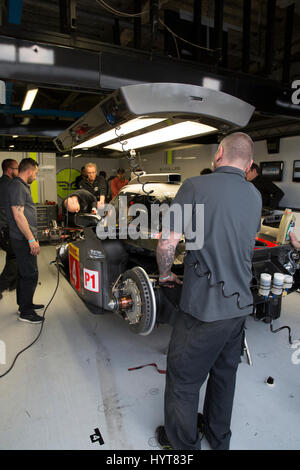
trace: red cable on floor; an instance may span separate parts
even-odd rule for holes
[[[160,374],[166,374],[166,370],[159,369],[156,363],[152,363],[144,365],[131,368],[128,369],[128,371],[129,371],[137,370],[148,366],[152,366],[155,367]]]

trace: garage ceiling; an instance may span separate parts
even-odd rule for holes
[[[222,91],[231,92],[253,103],[257,110],[246,130],[256,140],[300,134],[300,114],[298,106],[291,103],[291,83],[300,77],[300,3],[286,0],[184,0],[41,0],[0,0],[0,79],[6,83],[6,104],[0,105],[0,149],[10,150],[55,151],[52,139],[79,117],[98,103],[102,97],[120,85],[144,81],[185,81],[202,85],[205,75],[220,83]],[[21,47],[29,48],[39,58],[46,51],[53,50],[55,60],[49,65],[30,59],[30,67],[20,61]],[[27,88],[34,85],[40,88],[32,107],[28,112],[20,112]],[[11,47],[18,51],[17,59],[7,59],[6,53]],[[204,141],[194,139],[188,143],[194,145]]]

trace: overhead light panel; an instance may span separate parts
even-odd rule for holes
[[[186,121],[169,126],[150,132],[128,139],[126,144],[122,146],[119,142],[105,147],[106,148],[119,151],[134,149],[150,146],[165,142],[172,141],[216,131],[216,128],[196,122],[190,121]]]
[[[130,143],[125,148],[140,148],[163,142],[167,142],[214,131],[228,132],[247,125],[254,111],[254,107],[240,99],[217,90],[200,86],[177,83],[143,83],[121,87],[105,98],[53,140],[59,152],[65,152],[71,149],[88,148],[93,146],[106,144],[108,148],[121,149],[121,145],[117,142],[126,140]],[[141,136],[140,129],[145,129],[146,136]],[[171,125],[166,125],[165,120],[170,120]],[[147,129],[147,127],[157,124],[155,128]],[[120,128],[116,133],[115,128]],[[136,131],[139,135],[134,135]]]
[[[116,139],[117,135],[127,135],[138,130],[151,126],[165,120],[167,118],[136,118],[125,123],[120,126],[118,130],[112,129],[82,143],[74,147],[74,149],[84,148],[88,148],[96,146],[114,139]]]
[[[27,90],[23,104],[21,109],[23,110],[21,111],[29,110],[31,107],[33,103],[35,98],[38,91],[38,88],[34,88]]]

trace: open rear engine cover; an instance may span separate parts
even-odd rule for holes
[[[138,266],[131,269],[125,272],[122,277],[122,282],[123,288],[133,299],[133,306],[131,310],[128,314],[129,326],[132,332],[142,335],[146,335],[150,334],[154,327],[156,322],[156,303],[155,296],[152,284],[147,274],[144,269]]]

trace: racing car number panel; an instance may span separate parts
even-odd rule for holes
[[[99,293],[99,272],[97,271],[92,270],[84,268],[84,289],[85,289],[91,292]]]
[[[69,258],[69,267],[70,281],[74,288],[80,293],[81,289],[80,288],[80,274],[79,253],[79,248],[70,243],[68,248]]]

